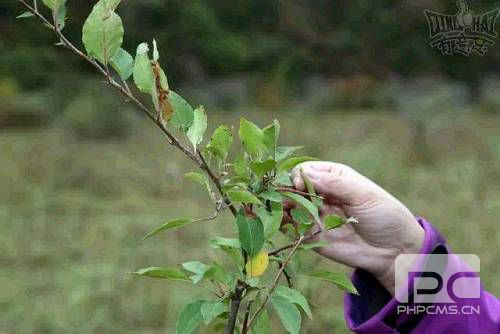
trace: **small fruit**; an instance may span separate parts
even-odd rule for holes
[[[265,252],[260,252],[249,260],[245,267],[247,274],[251,277],[258,277],[262,275],[266,270],[268,266],[269,262],[269,258],[267,253]]]

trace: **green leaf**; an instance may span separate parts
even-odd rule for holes
[[[325,228],[328,230],[336,228],[342,226],[344,223],[344,219],[341,217],[337,215],[328,215],[324,218],[323,222],[324,221]]]
[[[313,196],[317,194],[314,188],[314,186],[308,177],[303,173],[302,168],[300,172],[300,173],[307,190],[309,194],[313,195],[312,197],[311,195],[311,200],[316,207],[321,207],[323,203],[321,199],[315,196]]]
[[[117,72],[120,77],[124,80],[126,80],[132,75],[134,67],[134,60],[132,56],[125,50],[120,47],[115,54],[110,60],[112,66]]]
[[[239,234],[239,238],[242,248],[252,257],[258,253],[262,249],[264,242],[264,230],[263,225],[260,219],[247,219],[242,209],[238,213],[236,219],[236,223],[238,228]]]
[[[234,161],[234,165],[233,167],[235,174],[239,175],[240,176],[248,177],[249,175],[249,171],[248,164],[245,157],[245,155],[243,152],[237,156]]]
[[[265,153],[267,149],[264,143],[263,138],[264,135],[262,130],[258,126],[251,122],[243,118],[240,120],[239,137],[241,142],[244,148],[247,153],[253,156],[261,156]]]
[[[251,329],[252,334],[272,334],[271,328],[271,324],[268,313],[266,309],[264,309],[257,318],[254,324]]]
[[[57,10],[59,7],[63,6],[66,2],[66,0],[42,0],[42,1],[49,9],[53,10]]]
[[[288,192],[283,192],[282,195],[291,199],[298,203],[308,211],[316,221],[320,221],[318,209],[313,203],[302,196],[294,193]]]
[[[276,165],[276,162],[272,159],[267,159],[269,160],[261,161],[255,161],[251,162],[250,166],[251,170],[255,173],[257,177],[261,178],[268,172],[274,169]]]
[[[121,0],[100,0],[98,4],[96,5],[101,6],[102,10],[108,11],[112,11],[116,10],[116,9],[121,2]]]
[[[186,270],[195,274],[189,278],[194,282],[192,283],[196,284],[204,278],[205,274],[210,268],[211,267],[198,261],[190,261],[182,264],[182,267]]]
[[[65,5],[60,5],[55,11],[56,20],[58,29],[61,31],[65,26],[67,10]]]
[[[305,156],[301,157],[295,157],[289,158],[283,161],[278,163],[278,171],[286,171],[290,170],[301,163],[308,161],[312,161],[317,160],[316,158]]]
[[[276,191],[270,189],[266,191],[259,194],[259,197],[263,198],[263,199],[275,202],[282,202],[282,197],[280,193]]]
[[[179,219],[172,220],[164,224],[150,232],[142,239],[144,240],[160,232],[172,229],[178,228],[191,223],[194,222],[190,219],[181,218]]]
[[[267,150],[267,151],[273,158],[274,159],[276,154],[276,150],[280,129],[280,125],[278,121],[274,119],[273,124],[272,124],[263,129],[263,139],[262,137],[263,144]]]
[[[301,168],[300,173],[306,187],[308,193],[314,195],[316,195],[316,192],[312,183],[308,177],[303,172]]]
[[[205,273],[203,278],[213,279],[226,285],[231,286],[232,284],[233,279],[230,274],[226,271],[226,269],[216,262],[214,262],[208,269]]]
[[[209,244],[212,248],[229,247],[227,248],[239,249],[241,248],[241,244],[239,240],[235,238],[234,238],[214,237],[216,238],[212,238],[209,242]]]
[[[17,16],[16,19],[28,18],[31,17],[36,16],[31,12],[27,11]]]
[[[66,15],[66,0],[42,0],[42,1],[52,12],[54,14],[58,29],[61,30],[63,29],[65,25]],[[25,18],[30,17],[35,15],[30,12],[26,12],[16,17],[19,18]]]
[[[294,153],[299,150],[303,148],[305,146],[280,146],[282,147],[277,147],[276,152],[276,161],[280,161],[285,159],[289,157]]]
[[[198,326],[202,323],[203,319],[202,312],[201,314],[201,309],[205,301],[201,300],[188,304],[183,310],[176,324],[176,334],[190,334],[194,332]]]
[[[232,261],[240,267],[244,266],[243,265],[243,261],[240,250],[241,248],[241,244],[239,240],[234,238],[215,237],[209,241],[209,245],[213,248],[220,249],[228,254]]]
[[[226,158],[233,141],[233,136],[230,128],[225,125],[220,125],[214,132],[206,148],[206,149],[211,155],[223,162]]]
[[[184,173],[184,177],[189,180],[193,181],[201,185],[205,185],[208,181],[208,179],[206,175],[201,173],[195,172],[189,172],[185,174]]]
[[[226,193],[231,202],[241,203],[254,204],[262,204],[260,200],[254,195],[248,191],[246,190],[230,190]]]
[[[223,301],[207,301],[202,305],[201,310],[201,312],[205,325],[207,325],[220,315],[228,311],[228,304]]]
[[[310,225],[312,222],[311,217],[308,211],[303,208],[295,208],[290,211],[292,217],[297,223],[306,225]]]
[[[295,304],[301,307],[304,312],[308,315],[308,317],[312,319],[312,313],[309,305],[306,298],[298,291],[287,287],[282,285],[278,285],[275,290],[274,295],[278,296],[288,300],[288,302]]]
[[[319,240],[321,241],[306,243],[302,243],[299,247],[299,249],[307,250],[317,248],[330,246],[330,243],[325,240]]]
[[[350,280],[344,273],[335,273],[327,271],[318,271],[307,275],[314,278],[322,279],[326,281],[332,283],[341,289],[350,293],[354,294],[359,295],[359,293]]]
[[[203,139],[204,134],[207,128],[207,117],[204,108],[201,106],[194,110],[193,124],[189,128],[187,132],[187,136],[194,148],[196,149],[197,145],[200,144]]]
[[[250,181],[249,177],[243,176],[233,176],[223,181],[223,191],[236,190],[244,190],[248,188],[248,184]]]
[[[266,207],[262,206],[262,207],[257,208],[256,213],[263,223],[265,239],[267,240],[271,238],[275,233],[279,231],[283,215],[283,206],[281,202],[270,202],[271,212],[267,211]]]
[[[299,334],[301,325],[301,316],[299,311],[295,305],[291,303],[285,298],[278,296],[273,296],[271,299],[272,306],[278,315],[284,328],[286,329],[286,331],[292,334]]]
[[[277,184],[288,186],[293,186],[293,185],[290,178],[290,173],[286,171],[281,171],[283,172],[278,172],[274,182]]]
[[[245,283],[249,285],[250,287],[255,288],[257,287],[260,281],[260,277],[248,277],[245,281]]]
[[[234,264],[236,264],[239,269],[242,270],[244,265],[244,263],[242,255],[240,250],[238,249],[232,248],[225,246],[220,246],[220,249],[227,254]]]
[[[133,71],[133,77],[135,84],[140,91],[152,95],[155,93],[155,78],[153,70],[148,56],[149,48],[147,43],[141,43],[137,48],[135,61]]]
[[[83,43],[88,55],[98,60],[104,64],[108,64],[109,60],[112,58],[122,45],[124,33],[123,25],[121,19],[113,10],[117,7],[110,6],[106,0],[100,0],[95,6],[83,25],[82,36]]]
[[[172,118],[170,122],[173,126],[186,133],[193,123],[194,117],[194,111],[191,105],[175,92],[171,90],[169,91],[168,98],[171,106],[173,110],[173,114]]]
[[[212,200],[215,200],[215,197],[212,191],[208,178],[205,174],[194,172],[190,172],[183,175],[187,179],[197,183],[205,187],[209,195]]]
[[[156,278],[185,281],[189,281],[188,276],[182,271],[176,268],[154,267],[139,269],[131,274],[146,276]]]

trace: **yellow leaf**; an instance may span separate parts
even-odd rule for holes
[[[245,267],[248,275],[251,277],[258,277],[262,275],[266,270],[268,266],[269,262],[269,258],[267,253],[265,252],[260,252],[249,260]]]

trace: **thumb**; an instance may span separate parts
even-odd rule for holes
[[[305,191],[306,187],[302,175],[308,178],[318,193],[325,196],[327,201],[332,202],[339,201],[344,204],[351,205],[357,205],[367,200],[374,192],[378,187],[371,181],[348,166],[339,163],[311,161],[303,163],[295,167],[292,172],[292,181],[294,185],[298,190]]]

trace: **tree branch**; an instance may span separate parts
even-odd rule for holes
[[[67,39],[58,27],[57,22],[52,23],[43,16],[38,10],[36,0],[33,7],[24,0],[17,0],[54,32],[60,41],[60,44],[65,47],[90,64],[101,74],[106,78],[106,83],[119,91],[127,100],[135,104],[164,134],[167,137],[169,144],[177,148],[196,164],[201,169],[208,175],[222,197],[224,202],[229,208],[233,215],[236,216],[237,212],[236,208],[231,204],[228,198],[224,195],[219,178],[215,175],[199,150],[191,151],[185,146],[166,128],[165,124],[150,111],[151,110],[135,97],[129,88],[125,80],[122,80],[123,85],[117,82],[110,74],[107,67],[103,68],[98,62],[88,56]],[[226,329],[226,333],[233,334],[239,310],[239,306],[247,286],[244,282],[239,281],[233,293],[231,304],[231,311]],[[243,258],[246,260],[247,256],[246,252],[242,251]]]
[[[256,319],[260,313],[264,309],[268,302],[277,285],[279,280],[287,265],[297,250],[300,245],[304,240],[305,236],[301,235],[298,240],[295,242],[293,247],[282,264],[274,279],[272,284],[268,291],[264,300],[257,310],[249,320],[247,329],[249,330]]]
[[[17,0],[22,4],[45,24],[54,31],[62,44],[77,55],[85,60],[98,70],[102,75],[106,77],[107,83],[116,89],[125,97],[132,102],[165,134],[168,139],[170,144],[180,150],[189,158],[198,165],[199,168],[205,171],[218,190],[218,191],[223,197],[225,202],[229,207],[234,216],[237,212],[237,211],[227,198],[224,196],[219,178],[215,175],[199,150],[192,152],[179,141],[165,126],[161,121],[156,118],[146,106],[135,97],[124,80],[124,86],[121,85],[112,78],[108,72],[93,59],[89,57],[68,40],[58,28],[58,27],[50,22],[41,14],[38,11],[23,0]]]
[[[251,306],[254,301],[255,300],[250,300],[247,305],[246,310],[244,317],[243,325],[242,329],[242,333],[247,333],[248,329],[248,324],[251,307]]]
[[[233,334],[235,327],[240,306],[244,291],[245,291],[247,286],[245,282],[238,280],[236,285],[235,290],[231,297],[230,312],[227,325],[226,324],[225,334]]]
[[[165,126],[162,122],[155,117],[148,108],[133,95],[125,81],[123,86],[113,79],[107,71],[93,59],[89,57],[79,49],[65,37],[63,33],[58,29],[57,24],[53,24],[49,21],[35,8],[30,5],[24,0],[17,0],[46,25],[55,32],[62,45],[89,63],[101,73],[102,75],[106,77],[107,83],[119,91],[128,100],[133,102],[165,135],[168,138],[169,144],[177,148],[185,154],[189,158],[198,165],[198,167],[205,171],[217,188],[219,192],[224,198],[224,201],[229,204],[228,199],[223,196],[222,187],[219,180],[211,170],[201,154],[198,150],[193,153],[178,140]],[[237,212],[234,206],[230,205],[230,209],[234,216]]]

